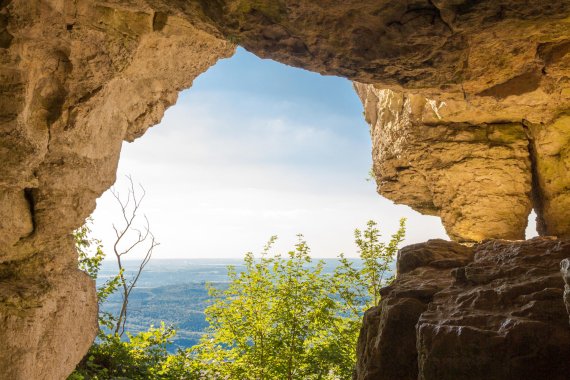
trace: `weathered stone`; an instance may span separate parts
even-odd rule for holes
[[[568,259],[564,259],[561,263],[561,271],[565,282],[564,299],[567,311],[569,315],[569,322],[570,320],[570,259],[566,258]]]
[[[439,240],[430,241],[405,247],[398,254],[397,280],[390,286],[382,289],[382,299],[379,306],[372,308],[366,312],[358,342],[358,361],[354,378],[360,380],[380,380],[387,379],[416,380],[418,376],[418,368],[416,344],[416,325],[420,317],[427,309],[434,295],[452,285],[454,278],[451,273],[452,263],[459,259],[469,261],[473,256],[472,249],[456,243]],[[450,265],[443,268],[431,264],[447,259]],[[460,261],[455,266],[465,265],[467,263]]]
[[[423,213],[440,215],[451,238],[459,240],[479,241],[485,238],[520,239],[524,237],[525,222],[531,203],[538,215],[538,232],[543,235],[570,237],[570,183],[566,174],[570,168],[568,149],[570,138],[570,117],[566,114],[570,106],[570,87],[567,70],[570,65],[570,42],[564,40],[560,42],[542,43],[537,48],[537,60],[542,63],[542,75],[522,75],[474,95],[467,92],[459,94],[449,90],[438,94],[426,89],[403,92],[394,92],[377,85],[356,83],[355,87],[364,104],[366,119],[371,125],[374,167],[379,193],[396,202],[406,204]],[[513,206],[512,214],[504,208]],[[530,82],[536,84],[528,88]]]
[[[570,115],[563,114],[551,123],[547,124],[529,124],[529,129],[533,132],[532,149],[535,155],[536,196],[538,200],[537,204],[538,214],[538,230],[545,235],[564,237],[570,237],[570,177],[567,173],[570,173]],[[568,67],[570,67],[570,54],[568,54]]]
[[[380,194],[398,203],[404,203],[425,214],[440,215],[450,237],[460,241],[478,241],[489,238],[523,239],[531,206],[531,164],[526,133],[522,123],[470,124],[432,120],[443,106],[420,95],[409,95],[388,90],[378,90],[372,86],[356,85],[364,104],[367,119],[371,126],[374,170]],[[424,120],[432,118],[429,123]]]
[[[97,303],[93,281],[77,271],[77,257],[70,234],[95,209],[95,201],[113,182],[123,140],[131,141],[160,120],[166,108],[175,102],[179,91],[191,86],[193,80],[219,59],[231,55],[236,47],[222,38],[220,34],[173,12],[157,19],[155,10],[141,1],[124,2],[13,1],[0,3],[0,24],[10,35],[0,33],[0,253],[0,319],[3,325],[0,341],[0,377],[14,379],[61,379],[68,375],[90,346],[96,334]]]
[[[27,236],[33,231],[33,223],[30,209],[29,202],[26,198],[26,190],[20,191],[10,191],[0,192],[0,246],[11,246],[18,242],[18,240]]]
[[[417,250],[419,257],[415,262],[423,264],[410,271],[400,275],[385,293],[379,307],[369,312],[374,318],[365,318],[359,344],[359,360],[355,379],[423,379],[427,380],[464,379],[565,379],[570,368],[570,326],[563,300],[564,283],[559,275],[559,262],[570,254],[570,241],[537,238],[517,243],[498,240],[491,240],[473,247],[474,260],[465,266],[452,269],[434,268],[426,257],[457,257],[457,244],[448,242],[447,254],[444,243],[438,242],[436,250],[433,243],[418,244],[405,249],[408,256]],[[433,290],[431,296],[420,299],[425,304],[423,309],[400,308],[400,315],[394,313],[392,305],[399,305],[408,299],[411,285],[418,290],[427,287]],[[403,377],[392,376],[401,367],[416,370]],[[399,323],[382,323],[396,319]],[[406,343],[401,346],[400,338]]]
[[[486,278],[472,278],[467,274],[467,282],[444,290],[435,296],[428,310],[420,318],[417,326],[420,379],[486,378],[491,379],[532,379],[536,378],[565,379],[570,368],[570,327],[562,299],[563,285],[559,273],[559,261],[570,254],[570,242],[538,238],[519,243],[491,241],[475,247],[475,260],[464,269],[490,273]]]
[[[470,96],[478,94],[501,100],[542,89],[542,93],[535,93],[533,99],[540,99],[543,92],[558,92],[562,83],[568,84],[568,78],[564,78],[564,55],[567,50],[570,4],[565,1],[552,1],[547,5],[519,0],[486,0],[474,2],[463,0],[444,0],[362,1],[358,0],[334,1],[291,0],[278,2],[243,0],[227,0],[219,4],[203,3],[205,12],[220,27],[224,34],[258,55],[325,74],[340,75],[360,82],[373,83],[392,89],[429,89],[435,93],[455,93]],[[556,78],[551,89],[545,90],[545,85],[551,74]],[[525,107],[531,103],[522,102],[518,105]],[[541,72],[545,66],[547,75]]]
[[[417,379],[417,356],[415,348],[416,342],[415,325],[420,315],[427,308],[427,304],[415,298],[393,298],[388,302],[383,302],[382,306],[369,309],[364,315],[363,324],[358,343],[358,371],[356,375],[356,379],[371,380],[390,379],[413,380]],[[397,346],[388,346],[397,341]]]
[[[0,283],[0,322],[3,326],[0,330],[0,341],[2,345],[0,352],[0,374],[2,379],[19,380],[42,379],[64,379],[76,366],[90,346],[98,329],[97,320],[97,302],[94,281],[85,274],[75,269],[70,269],[65,274],[54,279],[37,278],[33,279],[3,279]]]
[[[398,253],[396,262],[398,275],[402,275],[419,267],[429,266],[442,269],[451,268],[467,265],[473,259],[472,248],[458,244],[453,245],[444,240],[438,239],[436,240],[429,240],[428,242],[407,246],[401,249]]]
[[[564,115],[570,105],[569,1],[531,2],[519,0],[486,0],[320,1],[304,0],[260,1],[255,0],[187,1],[155,0],[102,1],[16,0],[0,2],[0,282],[5,285],[0,291],[0,313],[15,334],[0,335],[0,368],[10,368],[11,378],[35,377],[37,367],[45,378],[61,378],[95,334],[89,326],[83,336],[74,332],[93,321],[95,300],[88,291],[66,288],[64,279],[73,277],[76,259],[69,233],[93,210],[96,198],[113,183],[122,141],[132,141],[161,119],[165,109],[175,102],[179,90],[190,87],[194,78],[221,58],[231,56],[236,42],[258,55],[326,74],[340,75],[369,85],[357,85],[373,128],[374,166],[382,194],[423,212],[441,215],[452,239],[475,241],[490,237],[521,238],[533,197],[543,233],[568,236],[567,119]],[[393,310],[416,310],[417,302],[428,302],[440,285],[426,286],[399,292],[407,301],[393,304]],[[465,263],[459,248],[454,257],[430,261],[429,267],[417,267],[409,272],[438,271]],[[476,282],[493,281],[496,272],[473,268],[455,271],[455,277]],[[48,329],[50,317],[69,323],[68,341]],[[20,289],[18,305],[38,301],[36,309],[19,309],[5,300],[12,299],[11,289]],[[2,351],[27,345],[33,353],[21,361]],[[57,336],[52,346],[34,343],[39,336]],[[79,299],[90,305],[70,319]],[[433,258],[407,261],[410,269]],[[49,312],[62,299],[61,314]]]

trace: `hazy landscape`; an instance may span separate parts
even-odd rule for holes
[[[126,330],[132,333],[148,330],[150,325],[159,326],[162,321],[175,327],[177,333],[173,341],[172,351],[179,347],[186,348],[196,344],[208,325],[203,312],[208,303],[207,282],[221,288],[227,286],[227,265],[233,265],[239,273],[244,267],[242,260],[236,259],[152,259],[145,268],[138,282],[129,299],[129,312]],[[98,280],[100,284],[117,273],[116,263],[107,259],[103,264]],[[121,298],[120,291],[109,297],[106,303],[102,304],[102,311],[116,312],[120,306]],[[138,268],[139,261],[133,260],[124,262],[126,270],[128,275]],[[325,273],[331,273],[337,264],[337,259],[324,259],[326,264]],[[359,263],[359,259],[352,259],[355,264]]]

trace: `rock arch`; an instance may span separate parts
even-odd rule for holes
[[[0,372],[13,379],[63,378],[87,350],[96,332],[96,302],[93,282],[76,270],[76,255],[69,234],[93,211],[96,199],[113,183],[122,140],[132,141],[161,119],[164,110],[176,101],[177,93],[219,59],[232,55],[236,43],[261,56],[329,75],[339,75],[352,79],[363,101],[374,144],[374,166],[380,193],[395,201],[408,204],[422,212],[441,215],[451,238],[472,241],[488,238],[520,239],[531,207],[537,209],[542,234],[570,236],[570,143],[570,80],[567,75],[570,64],[570,2],[559,0],[546,4],[516,0],[415,0],[397,1],[223,0],[209,1],[131,0],[127,1],[7,0],[0,2],[0,294]]]

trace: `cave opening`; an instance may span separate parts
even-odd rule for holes
[[[129,302],[130,314],[125,330],[140,333],[149,325],[165,323],[184,327],[174,339],[172,349],[198,344],[199,332],[207,327],[198,299],[207,294],[204,282],[227,282],[226,264],[241,266],[245,252],[258,252],[273,234],[279,236],[274,251],[284,254],[295,246],[298,233],[302,233],[310,246],[312,257],[335,260],[341,252],[348,257],[358,257],[353,229],[364,229],[368,220],[376,220],[386,242],[398,228],[399,218],[407,218],[407,239],[401,246],[436,238],[448,239],[440,219],[434,216],[424,216],[404,205],[397,205],[377,194],[375,182],[370,173],[372,162],[369,126],[363,116],[363,107],[350,81],[341,77],[325,76],[258,57],[239,48],[234,56],[219,62],[197,78],[190,89],[181,92],[176,105],[167,110],[161,122],[132,143],[123,143],[115,187],[121,193],[128,184],[127,175],[145,188],[145,199],[141,211],[147,215],[152,232],[160,243],[139,281]],[[101,239],[107,252],[112,252],[111,244],[115,241],[112,225],[122,217],[110,189],[98,201],[94,214],[93,235]],[[126,273],[132,278],[144,253],[133,251],[124,262]],[[112,278],[118,271],[112,254],[101,270],[100,282]],[[117,314],[121,305],[120,297],[113,295],[101,307],[101,311]]]
[[[363,347],[356,378],[366,378],[371,370],[394,379],[390,372],[414,364],[410,378],[509,378],[565,378],[569,362],[568,297],[570,244],[564,238],[570,234],[568,164],[569,127],[568,55],[567,1],[518,4],[512,1],[394,2],[281,2],[275,7],[259,1],[119,2],[4,1],[0,13],[0,46],[3,58],[2,150],[3,160],[0,248],[2,286],[0,371],[7,379],[63,378],[82,357],[97,333],[97,299],[92,279],[76,269],[77,257],[70,234],[94,210],[95,200],[114,182],[122,140],[133,140],[162,118],[165,109],[174,103],[178,92],[222,57],[230,57],[237,42],[261,56],[368,84],[371,106],[411,102],[419,107],[387,109],[407,118],[429,107],[432,122],[469,123],[468,129],[443,128],[424,144],[429,127],[401,122],[396,135],[417,132],[401,152],[420,156],[421,171],[396,162],[393,171],[405,180],[385,195],[424,211],[442,215],[448,231],[460,224],[452,238],[457,241],[477,241],[495,237],[521,239],[528,217],[531,230],[527,139],[536,141],[534,180],[540,179],[544,204],[532,203],[545,222],[538,231],[561,238],[514,242],[487,242],[470,261],[455,257],[457,242],[445,243],[445,259],[428,262],[423,274],[409,278],[419,285],[407,289],[405,280],[391,288],[405,299],[384,317],[407,323],[410,341],[396,323],[363,325]],[[155,258],[189,254],[210,255],[203,248],[213,246],[226,255],[260,247],[271,234],[279,234],[287,247],[292,234],[304,232],[316,257],[344,250],[338,236],[352,247],[352,229],[375,217],[386,234],[393,229],[372,183],[366,181],[371,146],[358,144],[354,135],[368,137],[359,104],[347,80],[313,76],[322,80],[337,80],[351,96],[355,117],[342,118],[343,101],[322,108],[306,96],[297,96],[298,103],[268,104],[274,97],[258,90],[302,83],[298,94],[307,95],[317,86],[306,78],[298,81],[289,73],[281,80],[257,67],[217,78],[224,89],[238,79],[252,86],[263,101],[248,108],[249,93],[236,90],[224,99],[197,90],[221,67],[241,57],[235,55],[196,80],[191,91],[180,96],[179,106],[170,109],[161,125],[124,150],[118,178],[129,173],[148,190],[146,212],[162,245]],[[399,208],[395,218],[409,214],[408,236],[420,241],[437,236],[410,210]],[[322,85],[319,101],[338,95],[333,86]],[[95,214],[95,235],[106,238],[98,229],[111,226]],[[368,355],[388,347],[385,364]],[[442,149],[442,157],[431,161],[434,143]],[[184,105],[203,105],[209,98],[210,106],[184,110]],[[529,131],[520,131],[520,120],[529,120]],[[373,161],[379,173],[383,164],[376,154]],[[300,121],[300,109],[314,118]],[[377,138],[388,149],[397,144]],[[446,152],[447,145],[468,142]],[[97,213],[106,213],[102,197]],[[181,132],[170,122],[177,118]],[[482,147],[472,153],[463,147]],[[434,183],[439,197],[432,200]],[[457,254],[471,249],[460,245]],[[490,147],[503,150],[489,155]]]
[[[146,212],[161,246],[154,258],[242,257],[245,252],[261,247],[270,236],[279,235],[278,250],[284,251],[293,246],[297,233],[304,233],[315,257],[336,257],[341,251],[350,256],[357,255],[353,239],[353,230],[364,226],[369,218],[378,221],[385,237],[394,232],[401,217],[408,219],[407,244],[424,241],[429,238],[448,238],[438,217],[420,215],[408,207],[396,205],[376,193],[374,180],[370,179],[371,153],[369,127],[362,116],[362,105],[349,81],[343,78],[321,75],[268,60],[261,59],[239,47],[234,57],[220,61],[197,79],[191,88],[180,93],[177,104],[169,109],[161,122],[132,144],[124,143],[118,170],[118,189],[128,173],[146,189]],[[113,197],[107,192],[99,200],[94,216],[94,233],[104,241],[112,241],[111,223],[117,217]]]

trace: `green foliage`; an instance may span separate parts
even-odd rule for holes
[[[78,255],[78,267],[90,276],[96,281],[105,255],[101,241],[90,236],[91,232],[90,226],[93,222],[92,218],[88,218],[83,226],[76,230],[73,234]],[[99,305],[103,304],[111,294],[113,294],[120,287],[120,280],[124,270],[120,270],[116,275],[109,279],[102,285],[97,288],[97,296]],[[116,317],[110,313],[99,313],[99,325],[110,329],[116,324]]]
[[[389,271],[399,244],[404,239],[406,221],[402,219],[398,230],[387,244],[380,241],[380,233],[375,222],[369,221],[365,232],[355,230],[355,237],[363,267],[357,268],[341,254],[339,265],[331,276],[323,274],[323,261],[311,261],[308,247],[301,235],[294,250],[285,257],[269,254],[276,237],[272,237],[258,259],[251,253],[246,254],[244,271],[238,274],[233,267],[229,268],[230,286],[222,291],[211,286],[210,293],[214,301],[205,311],[210,326],[207,334],[198,345],[187,351],[187,358],[200,368],[201,379],[347,379],[351,377],[356,357],[356,346],[362,314],[366,309],[379,304],[381,287],[386,285],[389,279],[385,277]]]
[[[369,182],[376,181],[376,178],[372,166],[369,170],[365,179],[366,182]]]
[[[93,345],[70,379],[91,379],[95,380],[112,379],[172,379],[168,370],[169,355],[166,349],[170,339],[176,332],[163,324],[158,328],[151,327],[148,331],[132,336],[127,332],[128,340],[123,340],[116,334],[110,334],[103,337],[98,343]]]
[[[312,266],[308,247],[300,236],[294,251],[289,252],[286,258],[276,255],[270,255],[269,251],[276,238],[271,239],[257,261],[251,252],[245,256],[245,271],[239,274],[231,267],[229,273],[230,285],[226,290],[209,289],[214,302],[205,311],[210,324],[209,333],[193,350],[196,358],[205,364],[205,372],[212,378],[249,379],[302,379],[323,378],[331,369],[331,363],[323,363],[316,351],[320,349],[318,343],[327,332],[328,320],[335,317],[334,303],[328,293],[329,279],[322,274],[323,263],[319,262]]]
[[[405,220],[401,219],[398,230],[387,243],[382,242],[376,222],[369,221],[364,231],[355,230],[355,239],[363,266],[356,267],[349,259],[340,254],[339,264],[332,274],[324,274],[324,262],[311,260],[309,247],[300,234],[295,249],[283,256],[271,253],[276,237],[272,237],[260,255],[246,254],[244,260],[245,270],[238,272],[235,267],[228,267],[229,286],[222,288],[209,285],[211,305],[204,311],[210,326],[198,345],[173,355],[167,353],[166,348],[175,331],[164,326],[134,335],[127,333],[127,341],[116,334],[102,334],[70,378],[76,380],[97,379],[227,379],[231,380],[316,379],[326,380],[351,378],[356,358],[356,345],[363,311],[380,303],[380,289],[391,281],[389,274],[399,245],[405,235]],[[81,230],[76,235],[82,268],[96,278],[103,255],[98,248],[90,261],[81,255],[81,247],[100,247],[100,243],[87,237],[89,230]]]
[[[362,233],[359,229],[355,230],[355,241],[359,249],[359,255],[363,262],[363,267],[359,275],[354,278],[361,281],[357,285],[367,289],[367,293],[371,298],[371,303],[365,304],[366,308],[373,306],[377,306],[380,300],[380,289],[386,285],[386,282],[392,280],[385,278],[386,274],[390,272],[390,266],[394,260],[400,243],[402,242],[405,236],[405,219],[401,219],[399,228],[396,233],[392,235],[388,244],[380,241],[381,236],[377,227],[377,223],[371,220],[367,224],[367,229]]]
[[[127,332],[127,339],[123,339],[116,333],[106,334],[104,328],[100,330],[96,341],[68,379],[70,380],[139,379],[181,379],[186,378],[177,375],[178,368],[174,356],[168,355],[167,348],[176,331],[162,323],[159,328],[150,327],[149,330],[133,335]],[[90,237],[92,220],[88,219],[84,225],[74,232],[74,236],[79,257],[79,268],[88,274],[96,280],[105,256],[101,242],[97,239]],[[96,290],[100,306],[112,294],[118,290],[121,284],[122,268],[117,275],[108,280]],[[117,318],[112,313],[99,313],[99,325],[112,331],[117,322]]]
[[[73,235],[75,242],[76,249],[78,253],[78,267],[94,279],[96,279],[105,255],[102,248],[102,244],[100,240],[90,237],[91,230],[90,226],[93,222],[91,218],[88,218],[83,226],[73,232]]]

